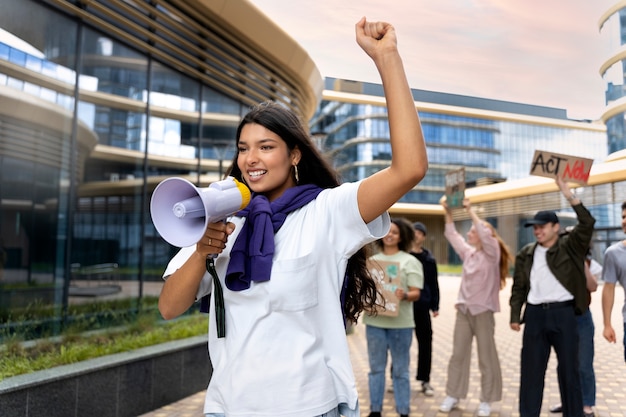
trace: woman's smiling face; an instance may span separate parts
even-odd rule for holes
[[[300,159],[300,152],[297,148],[290,151],[286,143],[277,134],[258,124],[250,123],[242,127],[238,143],[238,151],[237,164],[244,180],[253,192],[263,194],[271,201],[281,196],[285,190],[296,185],[292,171]]]
[[[383,246],[387,248],[397,248],[401,240],[399,227],[394,223],[392,222],[389,230],[386,236],[382,240]]]

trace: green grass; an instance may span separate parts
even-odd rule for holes
[[[2,346],[0,358],[0,381],[6,378],[107,355],[129,351],[170,341],[206,334],[208,318],[207,314],[195,313],[170,322],[162,322],[153,314],[147,314],[140,316],[137,320],[121,329],[110,329],[105,331],[88,334],[69,331],[62,336],[58,342],[50,339],[43,339],[28,345],[16,339],[11,339]]]
[[[105,329],[117,326],[124,326],[137,320],[137,316],[150,313],[158,317],[157,307],[158,297],[154,296],[147,296],[139,300],[132,298],[94,302],[69,306],[65,320],[62,320],[60,306],[45,303],[37,299],[19,308],[6,309],[0,306],[0,343],[5,342],[12,337],[17,337],[21,340],[32,340],[57,335],[61,326],[62,333],[82,332]]]
[[[462,265],[442,265],[440,264],[436,267],[438,267],[438,271],[439,275],[444,275],[448,274],[455,275],[461,275],[462,271]]]

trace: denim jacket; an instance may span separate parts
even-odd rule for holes
[[[595,220],[591,214],[581,203],[572,207],[577,215],[578,223],[569,235],[560,236],[556,243],[547,251],[546,260],[551,271],[558,280],[574,297],[575,311],[578,315],[584,313],[588,308],[588,293],[586,287],[586,281],[584,269],[584,262],[591,240],[594,228]],[[510,323],[522,323],[521,316],[522,307],[526,302],[530,287],[530,273],[533,262],[534,253],[537,243],[526,244],[518,253],[516,257],[514,274],[510,300],[511,314]]]

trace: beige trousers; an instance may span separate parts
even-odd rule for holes
[[[502,400],[502,377],[500,364],[494,338],[495,324],[494,313],[489,311],[473,316],[469,313],[465,314],[457,310],[453,341],[453,349],[448,368],[446,391],[447,395],[456,398],[465,398],[468,392],[472,351],[472,338],[476,338],[479,369],[481,374],[481,384],[480,401],[489,403]]]

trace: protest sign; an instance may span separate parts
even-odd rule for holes
[[[382,307],[377,309],[377,313],[382,316],[387,316],[394,317],[398,316],[399,310],[399,299],[394,293],[400,283],[399,270],[400,267],[398,262],[393,262],[370,259],[367,260],[366,266],[376,282],[377,287],[380,293],[379,298],[382,293],[382,299],[378,299],[376,303]]]
[[[531,166],[530,173],[532,175],[554,178],[561,176],[565,181],[577,183],[583,185],[587,183],[593,159],[584,158],[537,150],[536,149]]]
[[[447,206],[451,208],[462,207],[463,203],[465,187],[465,168],[460,168],[460,169],[447,172],[445,176],[445,193]]]

